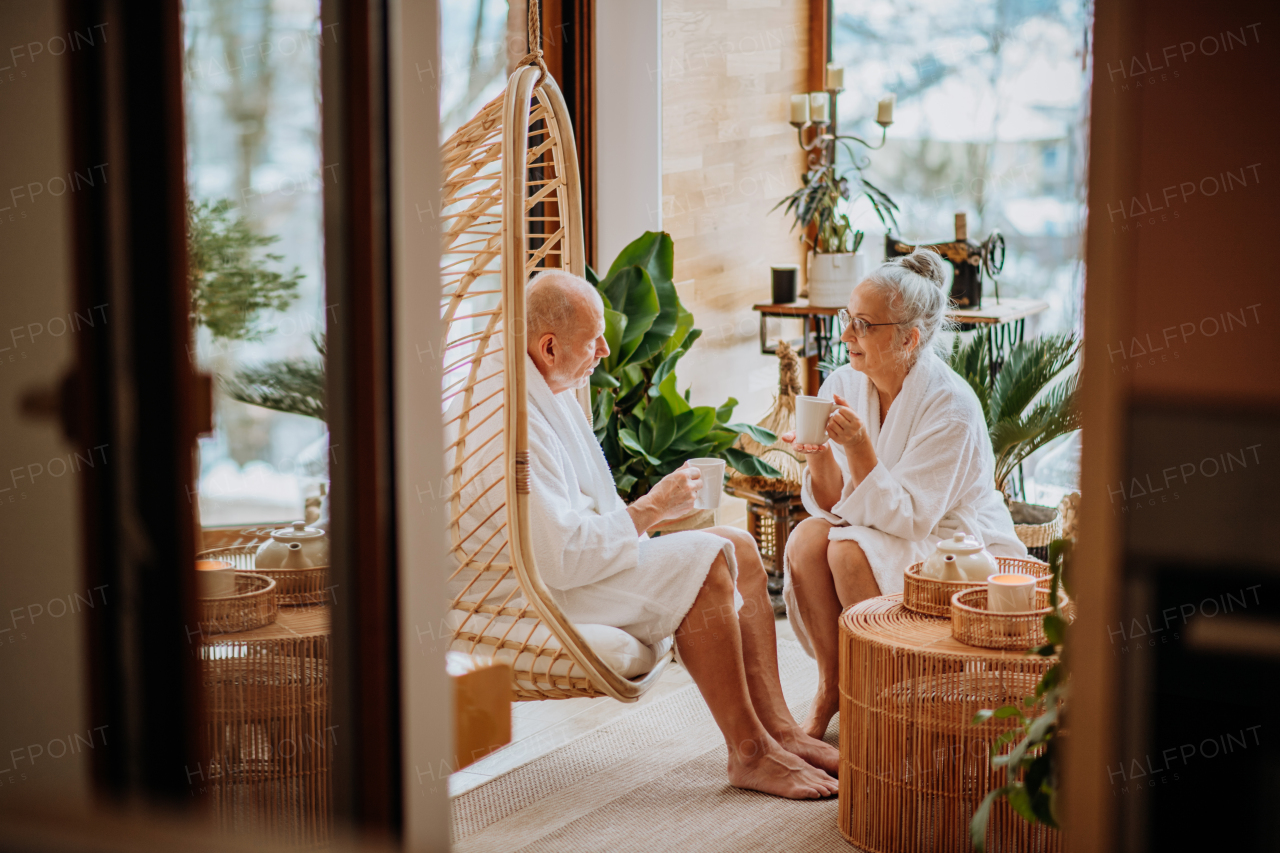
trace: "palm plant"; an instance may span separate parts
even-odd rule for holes
[[[966,344],[956,335],[949,364],[973,389],[983,409],[995,459],[995,486],[1008,496],[1011,477],[1028,456],[1055,439],[1079,428],[1080,417],[1077,405],[1077,377],[1073,374],[1055,382],[1079,355],[1079,340],[1072,334],[1050,335],[1015,344],[1001,364],[992,364],[991,331],[982,328]]]
[[[326,366],[327,349],[326,336],[321,334],[311,338],[319,358],[293,358],[271,361],[237,370],[233,375],[219,377],[220,387],[230,397],[238,401],[281,412],[308,416],[327,422],[326,393]]]

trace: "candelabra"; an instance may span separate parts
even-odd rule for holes
[[[848,144],[854,141],[869,150],[877,150],[883,147],[887,138],[887,129],[893,122],[894,96],[890,95],[879,102],[876,121],[882,128],[881,140],[875,144],[853,134],[839,134],[835,120],[836,96],[843,91],[843,68],[827,65],[825,91],[792,95],[790,124],[797,129],[799,146],[807,153],[809,169],[825,168],[834,162],[836,142],[844,143],[855,165],[861,168],[865,167]]]

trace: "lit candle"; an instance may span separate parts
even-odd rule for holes
[[[877,122],[882,125],[889,125],[893,123],[893,112],[896,99],[896,95],[891,95],[879,101],[878,105]]]
[[[803,124],[808,123],[810,118],[809,97],[807,94],[795,94],[791,96],[791,102],[790,121],[793,123]]]
[[[843,90],[844,86],[844,68],[829,63],[826,68],[826,83],[825,88],[828,90]]]
[[[1034,610],[1036,602],[1036,578],[1029,575],[1013,573],[1001,573],[990,575],[987,579],[987,610],[999,613],[1022,613]]]
[[[816,92],[809,95],[809,109],[812,123],[829,123],[829,95],[825,92]]]

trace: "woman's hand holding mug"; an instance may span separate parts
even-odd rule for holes
[[[838,395],[832,395],[837,406],[828,419],[826,430],[830,439],[843,447],[848,454],[860,447],[869,438],[864,424],[844,399]]]
[[[802,456],[817,456],[823,454],[829,454],[829,449],[827,444],[810,444],[798,443],[795,431],[788,431],[779,436],[780,440],[787,444],[792,445],[791,450],[796,453]]]

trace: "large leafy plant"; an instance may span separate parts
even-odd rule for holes
[[[603,298],[610,355],[599,363],[591,378],[594,429],[610,465],[618,492],[627,501],[643,496],[656,482],[682,465],[688,458],[719,457],[743,474],[778,477],[776,468],[732,446],[740,434],[746,434],[767,445],[777,440],[773,433],[754,425],[729,422],[738,401],[732,397],[719,407],[691,405],[689,389],[677,391],[676,365],[701,335],[690,312],[680,303],[673,281],[674,267],[672,239],[666,233],[648,232],[622,250],[602,281],[590,268],[587,275]]]
[[[1069,562],[1071,543],[1065,540],[1056,540],[1050,544],[1050,565],[1052,573],[1050,592],[1051,612],[1044,617],[1043,624],[1047,644],[1030,650],[1029,654],[1060,658],[1045,673],[1037,684],[1033,695],[1024,698],[1022,706],[1008,705],[994,710],[984,709],[974,717],[973,725],[982,725],[994,720],[1014,718],[1016,725],[998,737],[992,747],[991,766],[1005,773],[1005,784],[988,792],[970,821],[970,839],[976,850],[983,853],[991,809],[997,799],[1006,798],[1014,811],[1029,822],[1038,822],[1055,828],[1059,826],[1057,797],[1060,760],[1060,748],[1057,741],[1066,707],[1067,685],[1061,657],[1067,623],[1061,612],[1059,592],[1064,570]],[[1015,743],[1008,753],[1001,754],[1000,750],[1009,743]]]
[[[966,344],[956,335],[950,360],[951,367],[966,380],[977,396],[984,412],[995,459],[995,486],[1008,495],[1012,475],[1029,455],[1055,439],[1079,428],[1080,416],[1077,404],[1077,377],[1073,374],[1056,381],[1075,362],[1079,352],[1079,341],[1071,334],[1049,335],[1015,344],[1001,364],[993,364],[991,332],[980,329]]]

